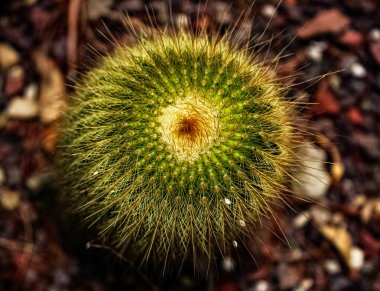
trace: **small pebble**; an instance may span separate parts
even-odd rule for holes
[[[323,56],[323,52],[326,50],[327,46],[328,45],[324,42],[313,42],[306,50],[306,55],[313,61],[318,63],[322,61]]]
[[[334,213],[331,217],[331,224],[338,227],[346,228],[346,222],[344,217],[342,213],[338,212],[336,213]]]
[[[306,278],[304,279],[303,279],[297,287],[297,288],[293,289],[296,291],[304,291],[311,290],[311,288],[312,288],[314,284],[314,280],[310,278]]]
[[[369,39],[372,41],[380,41],[380,28],[374,28],[370,30],[369,35]]]
[[[225,271],[230,272],[233,270],[234,270],[235,266],[235,262],[234,261],[230,256],[226,256],[223,261],[222,263],[222,267]]]
[[[350,252],[350,267],[354,269],[361,270],[364,264],[365,259],[365,255],[363,250],[357,247],[353,247]]]
[[[301,228],[306,225],[306,224],[309,220],[309,213],[307,212],[303,212],[299,214],[293,219],[293,223],[296,228]]]
[[[16,98],[11,99],[10,103],[7,108],[6,111],[7,116],[11,118],[25,119],[32,118],[37,116],[39,111],[38,104],[34,101],[29,99],[18,97],[14,97]]]
[[[31,100],[37,100],[38,88],[37,84],[33,83],[31,84],[30,84],[25,88],[24,95],[25,98]]]
[[[177,15],[176,15],[175,19],[175,23],[177,27],[181,28],[185,28],[189,26],[189,20],[187,15],[185,14],[179,14]]]
[[[311,145],[305,147],[301,149],[300,154],[303,158],[301,167],[303,169],[295,174],[295,178],[292,182],[292,188],[296,194],[313,199],[320,199],[324,197],[331,183],[331,178],[325,167],[326,158],[326,153],[321,149],[316,148]]]
[[[329,259],[324,262],[324,268],[328,274],[333,275],[337,274],[341,272],[341,267],[338,261],[336,260]]]
[[[263,16],[265,16],[267,18],[271,18],[275,15],[276,11],[276,7],[272,5],[268,5],[270,4],[263,6],[261,11]]]
[[[351,65],[350,69],[351,75],[357,78],[364,78],[367,74],[367,72],[363,65],[359,63],[355,63]]]
[[[256,285],[255,285],[253,290],[256,291],[269,291],[271,290],[270,287],[269,283],[265,280],[260,280],[256,282]]]
[[[49,177],[49,173],[40,173],[38,174],[33,175],[29,177],[28,177],[25,183],[25,184],[29,190],[35,191],[41,188],[46,181],[47,181]]]
[[[333,74],[328,77],[328,82],[330,86],[334,91],[338,91],[340,87],[341,83],[341,77],[337,74]]]
[[[290,259],[294,261],[298,261],[301,260],[304,255],[303,254],[302,250],[299,248],[294,248],[296,249],[292,249],[290,253]]]
[[[20,197],[18,192],[9,190],[7,189],[1,189],[0,192],[0,203],[3,208],[7,210],[11,211],[17,208],[19,204],[20,200]]]

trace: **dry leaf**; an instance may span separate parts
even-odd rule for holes
[[[321,225],[320,227],[320,231],[324,236],[327,240],[328,240],[334,245],[341,255],[348,266],[352,265],[351,264],[351,250],[353,246],[352,243],[351,235],[349,233],[345,228],[341,227],[336,227],[325,225]]]
[[[380,198],[374,198],[376,199],[371,199],[369,200],[364,204],[360,214],[361,216],[361,220],[366,223],[368,223],[374,214],[376,214],[380,215]]]
[[[330,9],[328,10],[324,10],[320,12],[302,28],[298,31],[297,35],[301,38],[307,38],[325,33],[332,33],[336,34],[342,31],[347,28],[350,22],[349,18],[338,10],[336,9]]]
[[[59,126],[58,122],[52,122],[47,126],[43,129],[42,142],[43,149],[47,152],[52,154],[55,152],[58,136]]]
[[[320,225],[320,231],[324,236],[328,240],[333,244],[341,255],[345,262],[348,267],[353,270],[357,270],[361,269],[364,263],[364,251],[358,247],[353,245],[351,236],[349,232],[347,231],[345,227],[339,227],[324,225]]]
[[[338,101],[336,97],[331,91],[329,87],[329,85],[326,79],[323,79],[319,84],[318,89],[316,95],[315,105],[313,107],[313,111],[318,114],[324,113],[328,113],[335,114],[339,113],[341,109],[340,103]]]
[[[39,72],[41,76],[41,79],[39,99],[40,117],[42,122],[47,123],[57,120],[63,113],[67,106],[66,93],[65,83],[63,75],[54,61],[47,57],[44,53],[40,52],[35,52],[33,56]]]
[[[6,116],[10,118],[23,119],[27,119],[32,118],[37,116],[39,112],[39,108],[37,103],[36,101],[20,97],[14,97],[16,98],[12,98],[6,110]]]
[[[9,190],[7,189],[2,189],[0,192],[0,203],[3,208],[10,211],[16,209],[18,206],[20,201],[20,197],[18,192]]]
[[[6,69],[14,65],[20,61],[20,56],[17,51],[16,51],[10,46],[8,44],[0,43],[0,68],[4,68]]]

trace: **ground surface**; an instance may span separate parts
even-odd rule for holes
[[[61,0],[16,0],[0,2],[0,290],[278,290],[380,290],[380,116],[380,3],[376,0],[314,0],[284,0],[277,8],[277,1],[257,1],[252,9],[252,17],[237,22],[237,27],[243,32],[236,41],[245,42],[250,34],[266,41],[277,35],[270,43],[270,48],[260,46],[262,55],[269,58],[284,49],[283,57],[278,67],[278,74],[282,76],[294,75],[294,86],[289,95],[307,93],[303,100],[312,103],[301,112],[316,133],[313,141],[319,149],[307,154],[327,161],[322,166],[318,163],[307,166],[319,169],[311,187],[298,189],[300,197],[314,202],[291,201],[297,211],[285,208],[277,218],[290,243],[285,243],[274,235],[269,235],[261,249],[258,263],[231,268],[237,258],[227,258],[209,280],[198,279],[186,271],[179,276],[160,278],[147,271],[137,271],[115,257],[104,256],[104,250],[93,249],[87,250],[71,229],[67,229],[58,214],[61,207],[56,200],[58,190],[51,181],[55,151],[58,121],[70,97],[73,82],[85,68],[93,66],[94,49],[101,54],[112,51],[113,47],[104,24],[116,35],[121,43],[132,44],[133,38],[123,25],[119,11],[127,12],[137,27],[150,26],[144,4],[153,11],[158,25],[184,25],[190,27],[206,27],[210,32],[218,30],[222,32],[237,21],[240,14],[251,7],[250,1],[209,1],[205,9],[198,9],[197,3],[185,1],[170,1],[114,0],[65,1]],[[199,10],[204,11],[197,20],[196,14]]]

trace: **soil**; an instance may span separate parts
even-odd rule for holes
[[[380,290],[380,92],[380,2],[376,0],[297,0],[249,1],[208,0],[207,3],[194,1],[134,0],[3,0],[0,4],[0,290],[217,290],[224,291],[247,290]],[[54,181],[54,160],[60,119],[82,74],[96,65],[98,57],[112,52],[116,44],[133,45],[135,36],[153,25],[156,29],[182,26],[190,30],[205,29],[210,33],[224,33],[235,25],[236,45],[252,42],[252,50],[269,60],[280,54],[277,74],[292,85],[286,98],[301,100],[299,114],[312,133],[312,143],[318,148],[325,160],[322,171],[327,174],[289,201],[291,206],[283,206],[271,228],[272,232],[263,235],[264,243],[257,248],[256,262],[251,258],[225,257],[207,278],[184,268],[180,274],[161,276],[160,269],[138,268],[116,254],[87,240],[84,234],[73,230],[60,213],[64,207],[57,198],[59,190]],[[122,14],[127,14],[136,31],[127,30]],[[147,13],[154,16],[154,26]]]

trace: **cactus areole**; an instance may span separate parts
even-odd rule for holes
[[[255,237],[251,230],[261,223],[262,218],[271,214],[271,205],[279,201],[295,163],[294,150],[297,144],[293,124],[293,104],[283,99],[286,88],[277,82],[271,69],[258,58],[247,50],[235,48],[228,37],[211,37],[201,33],[198,37],[182,31],[171,37],[162,32],[153,39],[141,39],[134,47],[120,47],[112,54],[102,59],[98,67],[90,71],[76,90],[74,101],[65,118],[60,143],[59,166],[64,188],[64,197],[74,211],[96,234],[95,239],[114,249],[140,261],[175,262],[203,257],[211,260],[227,251],[248,236]]]

